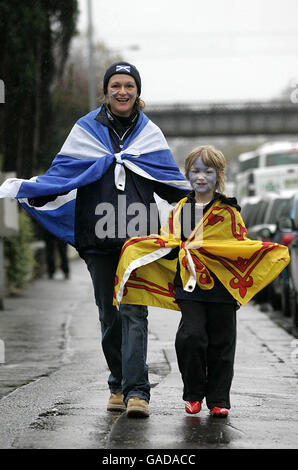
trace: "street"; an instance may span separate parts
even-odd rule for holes
[[[5,299],[4,310],[0,312],[0,338],[5,348],[0,367],[0,449],[154,449],[298,449],[297,422],[298,341],[252,304],[238,310],[238,335],[234,378],[231,395],[232,407],[228,419],[211,418],[204,402],[201,414],[192,416],[185,413],[182,398],[182,383],[177,366],[174,345],[175,334],[180,317],[180,312],[150,308],[148,358],[152,391],[149,419],[128,419],[125,414],[106,412],[106,405],[109,395],[107,384],[108,372],[100,345],[100,334],[91,281],[84,263],[78,259],[71,262],[71,277],[68,281],[58,277],[50,281],[45,277],[36,281],[16,296]]]

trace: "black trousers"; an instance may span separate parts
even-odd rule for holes
[[[230,391],[233,375],[233,371],[236,341],[236,305],[225,303],[187,301],[179,301],[182,317],[177,331],[175,345],[178,363],[184,385],[183,396],[184,401],[201,401],[206,396],[206,403],[209,409],[215,406],[230,408]]]
[[[44,239],[46,244],[46,251],[47,269],[49,277],[53,276],[56,270],[56,248],[60,258],[60,266],[66,278],[69,276],[69,265],[67,253],[67,243],[57,238],[49,232],[44,235]]]

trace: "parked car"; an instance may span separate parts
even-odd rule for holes
[[[288,300],[289,314],[292,319],[292,326],[298,331],[298,235],[293,240],[289,246],[289,248],[291,259],[290,263],[288,266]],[[298,227],[295,223],[295,230],[298,231]]]
[[[279,198],[275,202],[274,216],[272,220],[276,223],[270,225],[264,226],[259,232],[260,239],[265,240],[269,240],[289,247],[291,243],[298,233],[292,222],[298,201],[298,191],[290,191],[288,192],[282,192]],[[282,272],[268,287],[268,297],[270,302],[274,309],[281,310],[284,316],[290,316],[289,297],[289,264]]]
[[[260,198],[253,209],[254,213],[254,216],[250,215],[249,222],[247,226],[248,234],[247,233],[248,238],[255,239],[260,239],[260,233],[263,228],[268,228],[272,234],[276,229],[276,215],[278,208],[281,203],[281,199],[279,193],[273,192],[268,192],[264,196]]]
[[[291,208],[287,217],[282,218],[278,224],[280,232],[282,233],[282,240],[287,242],[291,260],[285,271],[287,275],[282,277],[282,289],[284,300],[287,310],[286,314],[292,318],[292,324],[294,328],[298,329],[298,191],[292,202]]]
[[[255,221],[258,211],[257,209],[260,202],[261,198],[257,196],[250,196],[252,197],[247,197],[242,199],[241,202],[241,214],[247,228],[254,225]]]
[[[243,205],[242,216],[247,228],[247,236],[253,240],[272,241],[279,243],[287,244],[286,239],[281,242],[281,235],[278,229],[278,221],[283,217],[287,215],[292,199],[296,192],[294,191],[278,191],[276,192],[267,192],[263,197],[255,196],[242,200]],[[282,279],[283,271],[280,276],[255,296],[254,300],[258,303],[270,302],[274,309],[282,309],[283,312],[288,312],[287,295],[285,291],[287,282]]]
[[[250,211],[247,205],[250,201],[244,201],[246,208],[246,214],[244,214],[248,221],[248,237],[252,239],[256,239],[264,241],[271,241],[283,244],[287,246],[292,241],[296,234],[289,231],[284,231],[280,226],[278,222],[284,218],[289,217],[294,203],[295,197],[298,196],[298,191],[284,191],[268,193],[254,202],[254,208],[252,202],[250,205]],[[289,299],[288,290],[289,284],[288,271],[287,267],[273,282],[264,289],[255,297],[255,301],[260,302],[270,302],[274,309],[281,309],[284,315],[289,315]],[[250,214],[253,209],[254,215]]]

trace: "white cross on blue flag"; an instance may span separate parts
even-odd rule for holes
[[[147,179],[158,181],[165,184],[182,189],[190,190],[189,183],[181,173],[174,160],[165,138],[159,128],[141,111],[134,129],[127,139],[120,153],[114,154],[111,140],[107,128],[95,119],[100,109],[96,109],[78,120],[71,131],[60,151],[45,174],[27,180],[15,178],[9,178],[0,187],[0,198],[7,197],[16,198],[29,214],[41,223],[46,229],[71,245],[75,245],[74,231],[77,188],[84,186],[100,179],[107,171],[115,160],[115,187],[119,190],[123,191],[125,187],[125,168]],[[29,203],[28,199],[42,196],[57,195],[55,200],[47,203],[41,207],[32,207]]]
[[[116,68],[116,72],[122,71],[126,71],[126,72],[130,73],[130,66],[128,65],[117,65]]]

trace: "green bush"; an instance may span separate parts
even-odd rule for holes
[[[16,236],[4,238],[4,249],[6,280],[8,290],[11,291],[22,288],[30,277],[35,264],[34,257],[30,248],[30,244],[34,239],[32,221],[26,213],[22,209],[19,212],[19,234]]]

